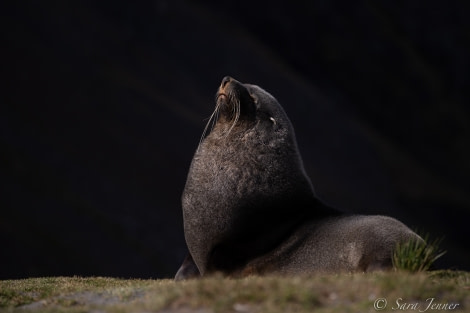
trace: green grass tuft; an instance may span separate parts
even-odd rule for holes
[[[439,238],[431,240],[429,234],[425,234],[422,241],[415,240],[399,243],[394,252],[392,260],[394,268],[398,270],[403,270],[413,272],[420,272],[429,270],[435,261],[444,255],[447,252],[440,249],[440,245],[443,239]]]

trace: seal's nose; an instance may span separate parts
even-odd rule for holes
[[[229,76],[225,76],[222,80],[220,88],[223,89],[224,89],[227,84],[233,80],[233,78]]]

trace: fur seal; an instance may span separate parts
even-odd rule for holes
[[[182,197],[182,202],[185,238],[190,253],[175,278],[181,279],[218,272],[232,276],[273,273],[284,274],[296,274],[317,272],[364,271],[390,268],[392,252],[398,242],[408,240],[419,240],[419,236],[396,219],[384,216],[347,215],[322,203],[315,195],[313,187],[305,171],[296,141],[293,127],[282,107],[272,95],[256,85],[244,84],[228,76],[223,79],[216,95],[216,107],[207,125],[191,164]],[[213,127],[206,136],[210,123]]]

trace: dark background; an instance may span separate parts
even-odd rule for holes
[[[0,98],[0,279],[58,275],[97,275],[150,278],[172,277],[185,254],[180,199],[189,165],[205,124],[214,106],[214,95],[223,76],[230,75],[239,80],[260,85],[277,97],[293,122],[305,165],[321,200],[349,212],[390,215],[435,237],[446,236],[442,247],[449,251],[437,266],[470,270],[469,228],[470,188],[470,132],[469,85],[470,1],[358,1],[340,0],[282,4],[278,2],[158,0],[142,1],[5,1],[1,6],[2,78]]]

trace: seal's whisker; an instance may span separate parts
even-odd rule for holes
[[[212,130],[219,116],[220,103],[217,103],[215,108],[208,120],[208,122],[207,122],[203,132],[198,145],[197,150],[198,151],[203,140],[204,139],[210,124],[211,131]]]
[[[212,120],[211,127],[210,131],[212,131],[214,128],[219,118],[220,110],[217,110],[216,115],[215,113],[215,118]]]
[[[226,96],[228,101],[231,105],[231,117],[230,115],[231,123],[230,127],[225,133],[224,138],[227,138],[239,120],[241,113],[241,109],[240,100],[235,92],[229,92]],[[208,120],[206,124],[198,145],[197,150],[198,151],[207,133],[213,130],[219,118],[221,105],[221,102],[217,101],[217,97],[216,99],[217,103],[215,108]]]
[[[224,138],[228,138],[227,137],[230,133],[237,123],[239,119],[240,115],[240,101],[234,97],[234,98],[232,101],[233,105],[232,110],[233,114],[233,121],[231,126],[227,132]]]

